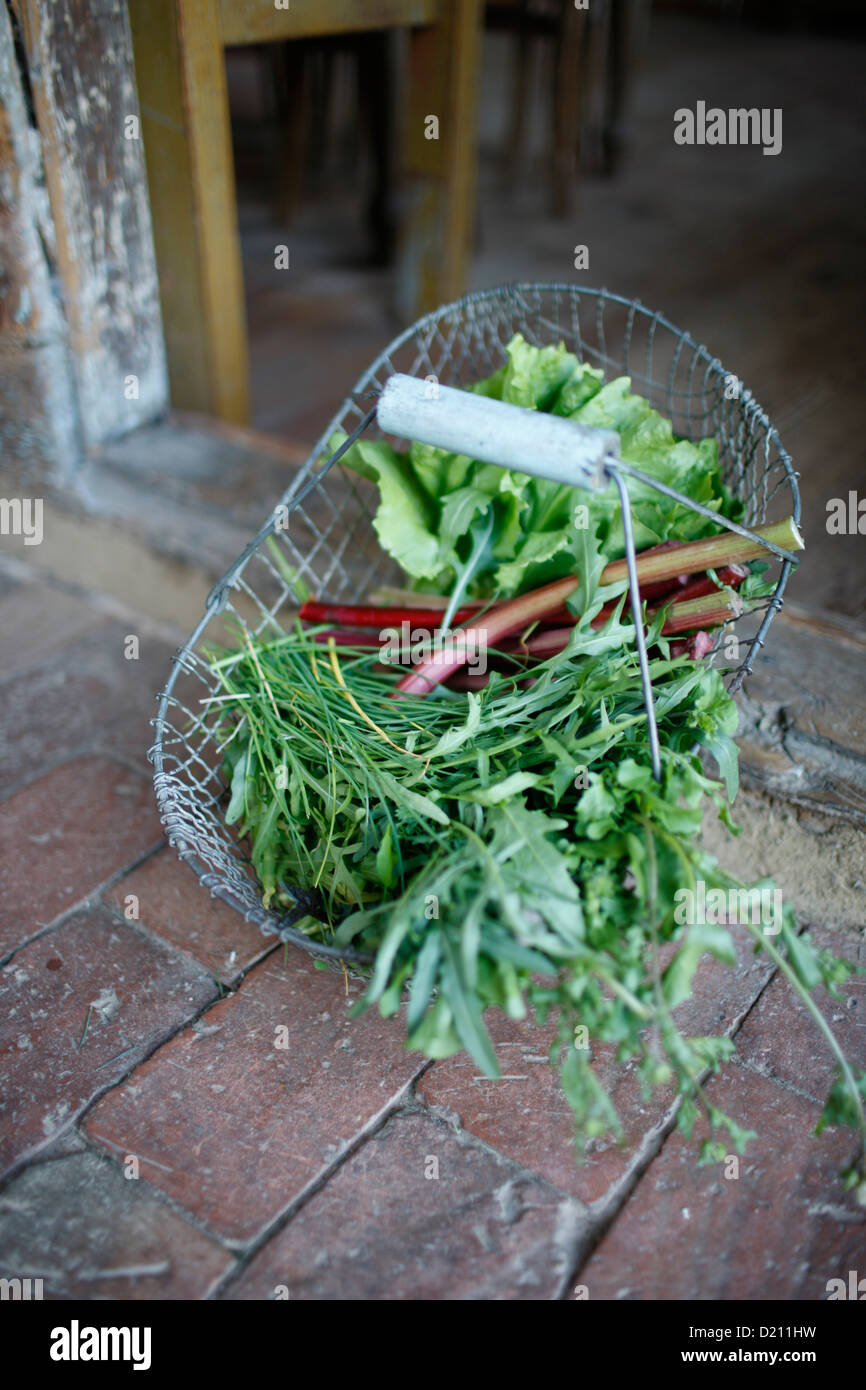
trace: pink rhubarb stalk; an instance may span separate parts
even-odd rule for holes
[[[489,648],[497,645],[502,639],[520,631],[559,607],[577,587],[578,581],[572,576],[567,576],[505,603],[451,634],[447,647],[435,652],[401,679],[391,695],[425,694],[459,670],[476,650],[478,638]]]

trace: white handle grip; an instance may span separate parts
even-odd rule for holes
[[[402,374],[393,374],[388,380],[377,404],[377,421],[383,432],[418,441],[486,462],[575,486],[596,488],[606,486],[603,468],[606,457],[619,455],[620,439],[616,431],[589,427],[567,419]]]

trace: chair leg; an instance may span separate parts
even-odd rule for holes
[[[648,26],[649,6],[648,0],[614,0],[612,9],[607,81],[602,139],[605,171],[611,173],[615,171],[623,156],[626,140],[625,122],[632,89],[637,57]]]
[[[271,58],[277,119],[279,124],[279,143],[275,182],[275,209],[279,223],[289,225],[294,219],[302,196],[309,129],[309,65],[307,44],[301,40],[268,46]]]
[[[531,58],[533,50],[528,19],[529,0],[521,0],[517,28],[512,40],[512,83],[513,99],[508,119],[504,145],[500,160],[500,176],[503,181],[510,183],[523,151],[525,132],[527,101],[531,75]]]
[[[580,167],[585,171],[597,174],[605,172],[604,135],[607,120],[612,20],[612,12],[619,0],[593,0],[585,33],[585,45],[582,57],[583,97],[580,127],[579,154]]]
[[[374,32],[357,36],[358,76],[358,91],[362,117],[368,134],[372,161],[372,174],[366,209],[366,219],[371,242],[371,261],[377,265],[388,264],[394,249],[395,227],[393,195],[395,156],[393,133],[395,125],[393,118],[393,62],[391,36],[386,32]]]
[[[552,203],[555,216],[566,216],[571,212],[576,191],[583,82],[583,58],[586,11],[576,9],[568,0],[563,0],[561,20],[554,58],[552,170]]]

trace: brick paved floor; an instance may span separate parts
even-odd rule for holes
[[[845,1132],[812,1133],[832,1070],[810,1022],[744,940],[737,972],[704,962],[687,1008],[692,1032],[726,1030],[737,1037],[738,1056],[709,1087],[710,1097],[759,1134],[736,1176],[696,1164],[700,1133],[687,1141],[675,1132],[672,1095],[645,1100],[630,1070],[600,1048],[594,1060],[623,1114],[626,1144],[593,1143],[583,1166],[574,1162],[568,1108],[546,1063],[546,1031],[501,1018],[490,1021],[506,1077],[489,1083],[463,1054],[432,1065],[403,1049],[400,1019],[346,1017],[359,985],[289,949],[275,948],[235,913],[209,898],[160,837],[145,756],[154,696],[169,668],[172,642],[48,581],[4,578],[0,588],[0,825],[0,1049],[4,1086],[0,1123],[0,1276],[43,1277],[47,1297],[270,1299],[822,1298],[829,1279],[866,1265],[866,1222],[835,1176],[851,1146]],[[866,1065],[866,989],[855,979],[842,1001],[820,1001],[852,1059]],[[823,943],[864,961],[861,937],[818,925]],[[128,634],[140,636],[139,660],[124,658]]]

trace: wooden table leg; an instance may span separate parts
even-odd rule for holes
[[[477,157],[477,99],[480,80],[481,0],[444,0],[440,24],[411,30],[403,126],[406,205],[399,246],[398,298],[401,315],[412,318],[460,295],[464,291],[471,236],[473,232]]]
[[[248,376],[247,339],[228,102],[218,0],[128,0],[158,266],[172,405],[201,411],[240,424],[248,418]]]

